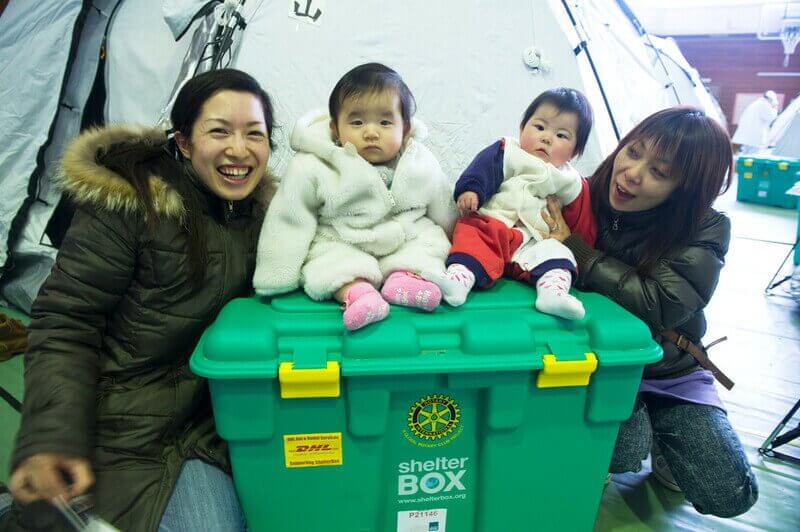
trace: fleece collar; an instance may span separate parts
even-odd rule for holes
[[[298,119],[291,135],[291,147],[294,151],[311,153],[326,161],[332,160],[334,150],[343,148],[350,153],[355,153],[355,147],[349,143],[343,147],[337,146],[330,127],[330,117],[327,111],[323,109],[318,109],[310,112]],[[406,137],[402,151],[413,141],[420,142],[427,137],[427,129],[422,122],[412,119],[410,132]]]

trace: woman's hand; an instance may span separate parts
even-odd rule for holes
[[[40,453],[29,457],[20,463],[11,476],[9,483],[9,488],[14,498],[22,504],[26,504],[41,499],[49,500],[61,496],[69,500],[85,492],[94,482],[94,478],[89,461],[85,459],[53,453]]]
[[[562,215],[560,203],[554,194],[547,197],[547,207],[542,209],[541,214],[544,221],[548,226],[550,230],[549,237],[562,242],[572,234]]]
[[[457,199],[457,205],[461,212],[466,214],[477,210],[479,201],[478,195],[474,192],[468,191],[461,193]]]

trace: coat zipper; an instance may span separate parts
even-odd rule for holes
[[[618,231],[619,229],[619,217],[614,217],[613,221],[612,222],[612,230],[614,231]]]
[[[224,217],[226,222],[227,223],[231,222],[233,218],[233,211],[234,207],[232,201],[227,201],[226,204],[226,208]]]

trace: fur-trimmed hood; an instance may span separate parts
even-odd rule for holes
[[[134,186],[122,176],[98,162],[97,155],[108,151],[111,147],[122,143],[141,144],[157,149],[166,149],[167,143],[166,132],[162,129],[136,125],[121,124],[87,130],[71,142],[64,152],[59,181],[63,191],[78,204],[91,204],[109,210],[129,213],[145,210],[142,202]],[[151,174],[148,179],[154,212],[159,215],[182,220],[186,208],[181,194],[160,175]],[[272,176],[268,171],[254,193],[255,200],[265,208],[268,203],[271,190]]]
[[[134,212],[143,208],[141,201],[133,185],[119,174],[100,164],[97,160],[98,153],[106,152],[115,144],[139,142],[153,146],[161,145],[166,146],[166,135],[164,130],[133,125],[113,125],[103,128],[92,128],[78,136],[65,150],[62,161],[60,181],[64,191],[77,203],[92,204],[113,211]],[[157,214],[175,218],[181,218],[185,210],[180,194],[159,176],[151,175],[148,180],[154,204],[154,209]]]

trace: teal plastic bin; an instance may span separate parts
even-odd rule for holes
[[[800,265],[800,201],[798,201],[797,208],[797,231],[795,245],[793,260],[795,265]]]
[[[576,293],[588,311],[583,321],[571,322],[534,311],[534,289],[521,283],[501,281],[490,291],[472,293],[469,303],[457,309],[443,307],[430,314],[392,306],[390,318],[353,333],[345,333],[338,304],[313,302],[300,292],[273,299],[237,299],[228,304],[205,334],[190,360],[192,371],[209,379],[218,432],[229,442],[235,483],[251,531],[410,532],[482,532],[544,530],[592,530],[619,424],[630,416],[644,365],[658,360],[662,353],[643,323],[601,295]]]
[[[800,172],[800,160],[765,155],[757,157],[739,156],[736,166],[737,177],[737,200],[740,201],[793,209],[797,206],[797,196],[791,196],[784,193],[798,180],[798,172]]]

